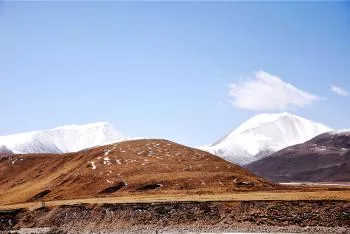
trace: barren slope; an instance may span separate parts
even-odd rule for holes
[[[275,153],[270,156],[247,165],[247,168],[258,175],[262,176],[273,181],[280,182],[294,182],[298,181],[323,182],[346,182],[350,181],[350,132],[332,132],[322,134],[304,143],[289,147]]]
[[[2,204],[28,201],[69,199],[126,195],[157,194],[191,193],[195,194],[240,191],[256,191],[271,188],[273,185],[242,168],[201,150],[190,148],[165,140],[136,140],[127,141],[69,154],[32,154],[7,156],[0,159],[0,200]]]

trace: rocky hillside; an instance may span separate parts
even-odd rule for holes
[[[275,153],[270,156],[247,165],[247,168],[258,175],[276,182],[295,182],[299,181],[322,182],[331,182],[350,181],[350,131],[336,131],[322,134],[304,143],[288,147]]]
[[[126,141],[69,154],[29,154],[5,156],[0,159],[0,200],[3,204],[8,203],[29,201],[67,199],[126,195],[149,193],[161,194],[186,193],[214,193],[237,191],[246,191],[261,190],[275,186],[244,169],[206,152],[181,145],[165,140],[135,140]]]

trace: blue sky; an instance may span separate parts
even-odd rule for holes
[[[129,135],[166,138],[190,145],[210,144],[256,113],[288,111],[325,124],[334,128],[350,128],[350,97],[344,92],[335,93],[331,89],[331,84],[350,92],[350,4],[345,2],[331,3],[306,3],[172,2],[110,2],[106,3],[88,2],[48,2],[26,3],[4,1],[0,6],[0,104],[1,108],[0,123],[0,135],[32,130],[50,128],[67,124],[79,124],[100,121],[110,122],[119,130]],[[254,103],[245,103],[248,95]],[[266,89],[261,89],[259,82],[263,82]]]

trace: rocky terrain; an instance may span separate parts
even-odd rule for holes
[[[312,182],[346,182],[350,181],[350,131],[336,131],[334,132],[324,133],[304,143],[288,147],[275,153],[270,156],[247,165],[246,168],[256,174],[275,182],[303,182],[307,181]]]
[[[210,232],[238,231],[245,232],[286,232],[345,233],[350,231],[350,202],[340,201],[304,201],[292,202],[264,201],[250,201],[248,202],[203,202],[139,204],[114,204],[92,205],[83,204],[72,206],[44,207],[33,211],[23,210],[17,210],[9,214],[0,213],[2,230],[28,228],[49,227],[57,233],[88,233],[92,231],[96,233],[133,233],[176,232],[197,232],[201,231]]]

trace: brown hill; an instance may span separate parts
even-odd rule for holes
[[[272,181],[279,182],[303,182],[307,181],[314,182],[350,182],[350,133],[344,132],[337,133],[333,132],[331,133],[324,133],[304,143],[288,147],[265,158],[252,163],[246,166],[246,168],[258,175],[266,178]]]
[[[273,185],[242,168],[201,150],[191,148],[165,140],[136,140],[127,141],[68,154],[40,154],[10,155],[0,158],[0,200],[2,204],[18,202],[41,200],[50,200],[129,195],[134,194],[153,193],[157,194],[188,193],[199,194],[204,193],[263,190],[272,187]]]

